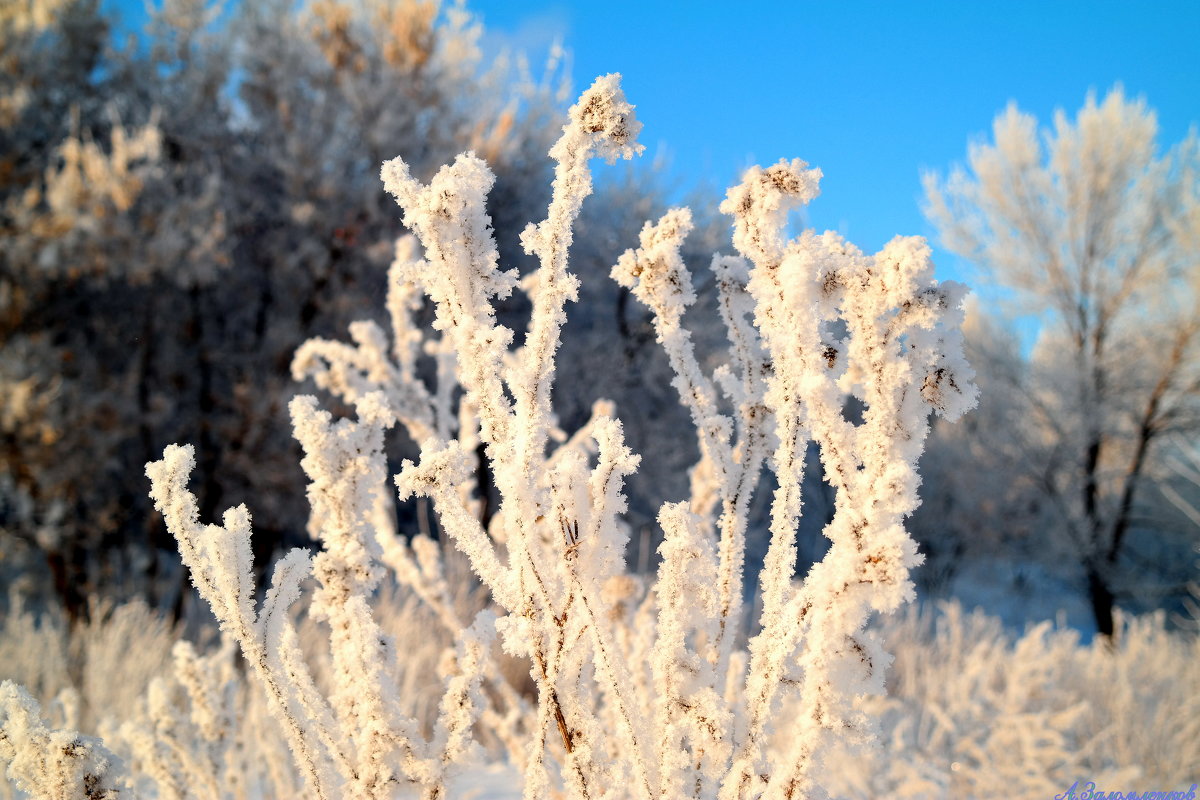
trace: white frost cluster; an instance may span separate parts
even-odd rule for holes
[[[358,420],[335,422],[308,397],[297,398],[291,405],[295,434],[307,453],[301,464],[310,479],[311,532],[323,542],[325,549],[314,557],[297,548],[276,563],[271,586],[260,609],[254,607],[251,579],[250,518],[243,506],[225,513],[224,526],[198,524],[195,499],[185,486],[195,460],[190,447],[169,446],[162,461],[146,465],[155,501],[175,537],[198,590],[213,609],[224,633],[237,642],[268,695],[273,714],[282,724],[296,762],[315,797],[392,798],[397,785],[414,785],[427,797],[438,797],[449,769],[473,755],[469,731],[482,710],[481,671],[491,666],[489,646],[496,626],[491,611],[484,611],[460,638],[456,674],[447,677],[443,709],[432,739],[425,739],[418,723],[403,712],[396,687],[397,644],[375,622],[368,601],[382,574],[380,532],[376,525],[376,496],[384,487],[383,432],[395,419],[380,391],[357,400]],[[328,624],[333,686],[324,695],[306,662],[290,608],[301,595],[301,584],[311,576],[319,583],[308,612]],[[415,570],[403,544],[390,541],[393,557]]]
[[[704,466],[694,474],[709,484],[693,496],[692,515],[681,507],[666,507],[661,518],[666,538],[658,586],[659,636],[670,635],[678,645],[655,658],[657,696],[693,715],[685,735],[670,733],[670,749],[659,753],[662,785],[672,797],[695,785],[702,797],[799,797],[813,793],[812,769],[832,739],[867,739],[868,727],[851,706],[856,695],[881,692],[888,655],[863,631],[871,611],[892,611],[913,595],[907,571],[920,560],[902,521],[918,504],[916,462],[927,434],[930,409],[954,419],[974,403],[973,376],[961,353],[962,286],[933,282],[929,249],[920,238],[898,238],[870,258],[833,233],[785,238],[787,211],[816,197],[819,173],[798,160],[750,170],[720,208],[734,219],[734,243],[742,258],[716,257],[713,264],[732,357],[714,376],[735,413],[721,413],[714,384],[702,373],[680,319],[695,295],[678,249],[691,224],[687,210],[674,210],[643,230],[641,249],[624,254],[613,275],[654,311],[656,330],[677,374],[675,384],[698,429]],[[726,622],[740,619],[746,509],[770,443],[774,448],[769,462],[779,481],[771,508],[771,543],[759,582],[763,602],[758,634],[750,640],[747,672],[737,673]],[[837,489],[837,511],[825,532],[833,546],[800,586],[793,586],[805,451],[810,440],[818,443],[827,480]],[[684,695],[668,674],[682,663],[707,680]],[[797,695],[801,713],[778,725],[779,703]],[[848,396],[863,405],[862,423],[854,424],[844,414]],[[782,733],[789,745],[770,753],[769,742]],[[677,608],[667,600],[677,594],[690,600]],[[719,530],[715,551],[706,530]],[[717,598],[707,598],[706,586],[716,586]],[[707,644],[689,652],[687,641]]]
[[[581,96],[550,155],[558,162],[547,218],[527,228],[522,243],[540,267],[524,280],[501,268],[484,202],[494,179],[484,161],[466,153],[423,185],[398,158],[383,165],[383,179],[416,237],[399,243],[387,305],[394,329],[391,343],[376,325],[357,323],[350,344],[313,340],[299,349],[292,370],[356,407],[358,419],[335,421],[306,396],[292,402],[291,414],[309,482],[310,532],[324,547],[315,557],[299,549],[281,558],[260,607],[251,578],[250,515],[243,506],[226,512],[222,525],[203,525],[186,483],[195,461],[190,447],[173,446],[147,468],[155,500],[201,593],[265,690],[312,797],[386,798],[409,788],[425,798],[443,797],[455,767],[482,758],[480,742],[502,745],[531,798],[796,798],[820,795],[816,769],[834,742],[868,740],[869,722],[852,706],[855,696],[881,692],[889,655],[863,630],[872,611],[892,611],[913,594],[908,572],[920,559],[902,524],[917,503],[917,465],[932,410],[953,418],[973,404],[974,390],[959,339],[963,287],[934,282],[928,249],[920,239],[897,239],[872,257],[832,234],[786,237],[787,211],[817,195],[819,174],[799,161],[751,169],[720,208],[733,218],[735,255],[712,261],[730,344],[728,361],[711,376],[701,367],[682,319],[696,292],[679,250],[692,225],[688,210],[674,210],[643,230],[639,248],[622,255],[612,275],[650,308],[701,444],[690,500],[661,506],[662,565],[651,583],[626,568],[623,482],[639,468],[610,403],[597,403],[591,421],[571,436],[557,430],[551,392],[566,303],[576,298],[578,281],[566,268],[573,224],[591,187],[589,159],[633,156],[640,127],[614,76],[605,76]],[[432,732],[403,713],[394,671],[400,647],[375,621],[369,604],[386,567],[430,607],[459,643],[442,665],[444,695]],[[406,462],[394,480],[401,498],[431,497],[443,531],[467,557],[493,602],[468,624],[453,607],[435,543],[421,535],[408,543],[392,530],[384,451],[384,430],[399,423],[421,446],[420,463]],[[829,553],[799,585],[793,581],[804,453],[814,440],[837,496]],[[760,620],[745,650],[740,641],[748,508],[765,464],[776,476]],[[308,613],[329,628],[330,672],[317,680],[305,661],[291,609],[309,578],[316,582]],[[193,699],[189,724],[203,730],[221,713],[220,692],[189,675],[195,659],[181,651],[176,677]],[[494,303],[519,287],[529,294],[533,312],[518,349],[512,331],[497,323]],[[499,672],[493,642],[530,669],[532,705]],[[437,338],[427,337],[412,320],[423,293],[433,303]],[[481,514],[483,474],[491,474],[501,501],[495,513]],[[437,363],[436,386],[421,384],[415,364],[425,354]],[[863,408],[861,423],[846,418],[847,397]]]
[[[4,775],[19,789],[34,797],[58,800],[117,800],[134,795],[124,790],[115,756],[97,739],[81,735],[74,730],[49,728],[42,717],[40,705],[23,689],[10,681],[4,681],[0,686],[0,763],[8,765]]]

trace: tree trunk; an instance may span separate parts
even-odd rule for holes
[[[1107,580],[1095,565],[1088,565],[1087,572],[1089,597],[1098,633],[1112,642],[1115,633],[1114,618],[1114,597]]]

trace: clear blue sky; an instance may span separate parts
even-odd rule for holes
[[[1074,114],[1091,88],[1101,94],[1120,81],[1129,95],[1145,97],[1158,113],[1163,144],[1177,143],[1200,118],[1200,0],[1168,2],[988,2],[969,0],[926,2],[745,2],[737,4],[611,0],[575,3],[545,1],[476,0],[470,4],[489,30],[488,49],[505,44],[527,49],[534,65],[555,36],[572,52],[574,81],[577,91],[603,72],[622,72],[627,96],[636,105],[648,154],[669,157],[672,174],[686,186],[703,180],[723,190],[747,165],[797,156],[824,170],[823,194],[811,205],[808,224],[838,231],[871,252],[899,233],[933,236],[920,211],[920,173],[964,160],[968,141],[989,133],[993,117],[1012,99],[1047,125],[1057,107]],[[938,272],[948,277],[958,271],[942,253]]]
[[[560,40],[571,51],[576,92],[601,73],[622,72],[627,96],[637,106],[648,157],[664,157],[680,192],[702,183],[722,193],[746,166],[797,156],[824,170],[822,196],[809,208],[808,225],[838,230],[864,249],[875,251],[896,233],[933,235],[920,212],[920,174],[964,159],[968,141],[988,134],[993,117],[1012,99],[1048,125],[1056,108],[1077,111],[1090,88],[1102,94],[1119,81],[1131,96],[1144,96],[1158,112],[1164,146],[1180,141],[1200,119],[1200,0],[1121,2],[1094,0],[879,2],[766,2],[719,3],[612,0],[569,3],[550,0],[467,0],[489,30],[484,45],[489,54],[505,48],[526,51],[536,71],[553,41]],[[143,0],[105,0],[137,18]],[[939,275],[957,278],[957,264],[939,252]]]

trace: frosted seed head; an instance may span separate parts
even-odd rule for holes
[[[670,209],[660,220],[658,224],[654,225],[648,222],[643,226],[639,236],[642,248],[648,250],[661,245],[676,246],[680,244],[692,230],[694,226],[690,209],[683,207]]]
[[[360,421],[364,423],[378,425],[383,428],[389,428],[397,422],[396,416],[391,408],[385,393],[381,391],[373,391],[355,400],[356,413]]]
[[[930,249],[924,238],[919,236],[895,236],[875,257],[878,278],[881,282],[884,301],[891,305],[900,305],[916,294],[920,288],[933,282],[933,266]]]
[[[590,135],[595,154],[612,163],[619,157],[629,159],[645,150],[636,140],[642,126],[635,116],[634,106],[627,101],[620,87],[621,75],[614,73],[598,78],[569,111],[570,123],[586,134]]]
[[[146,474],[154,484],[161,484],[173,486],[186,486],[189,476],[195,465],[194,449],[192,445],[171,444],[164,449],[163,459],[159,461],[146,463]]]
[[[399,199],[408,195],[419,188],[419,184],[412,178],[411,172],[406,162],[400,156],[384,162],[381,167],[380,176],[386,190]]]
[[[656,224],[647,221],[640,233],[640,249],[625,251],[611,271],[611,277],[620,285],[633,290],[635,296],[662,318],[676,319],[696,298],[690,274],[680,255],[680,249],[693,224],[690,210],[686,208],[670,209]]]
[[[412,496],[428,496],[436,486],[453,487],[463,483],[472,475],[473,467],[471,458],[462,448],[460,443],[456,441],[444,444],[435,439],[430,439],[422,444],[421,464],[417,465],[409,460],[403,461],[401,471],[394,479],[402,501]]]
[[[719,208],[722,213],[740,217],[754,217],[803,205],[818,197],[822,171],[818,168],[808,169],[808,164],[799,158],[789,161],[783,160],[766,169],[756,166],[746,171],[740,184],[731,188]]]
[[[740,184],[730,189],[718,210],[734,218],[733,244],[737,250],[760,266],[774,267],[782,256],[785,246],[782,234],[786,226],[788,210],[804,205],[817,196],[822,172],[818,169],[808,169],[805,161],[795,159],[789,162],[784,159],[766,170],[756,166],[746,171]]]

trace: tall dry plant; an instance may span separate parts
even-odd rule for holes
[[[955,418],[975,401],[970,369],[960,355],[961,285],[933,281],[929,250],[920,238],[898,238],[870,257],[832,233],[786,238],[787,211],[816,197],[820,173],[798,160],[750,170],[720,208],[733,219],[735,255],[712,260],[730,344],[727,362],[710,376],[700,366],[681,318],[696,294],[679,249],[692,224],[687,209],[675,209],[642,230],[640,247],[621,256],[612,275],[650,309],[700,441],[690,500],[661,505],[662,563],[649,586],[627,568],[624,482],[639,466],[611,404],[598,403],[586,425],[570,433],[559,430],[551,400],[566,304],[576,298],[579,281],[567,268],[573,225],[591,188],[590,158],[629,158],[641,151],[633,110],[613,74],[597,80],[575,105],[551,154],[557,166],[547,217],[525,229],[521,244],[540,266],[524,280],[502,270],[485,205],[494,175],[475,154],[463,154],[424,184],[400,158],[385,163],[382,176],[416,238],[401,238],[388,280],[392,339],[372,321],[351,326],[352,344],[312,339],[297,352],[292,370],[356,408],[357,418],[335,421],[310,397],[297,397],[289,406],[309,482],[310,532],[324,543],[320,554],[294,549],[276,564],[271,587],[258,605],[252,572],[250,512],[242,505],[226,511],[221,524],[205,524],[187,483],[195,463],[192,447],[173,445],[147,468],[153,494],[199,591],[257,676],[313,797],[386,798],[407,787],[425,798],[443,797],[454,772],[483,759],[480,741],[499,742],[524,778],[525,797],[797,798],[818,795],[814,767],[833,742],[869,742],[871,721],[854,709],[853,697],[881,692],[889,656],[864,627],[873,611],[891,612],[913,596],[908,571],[921,560],[902,523],[917,504],[917,471],[931,410]],[[445,660],[442,707],[431,733],[403,711],[393,674],[406,642],[383,632],[368,602],[387,568],[427,602],[458,638],[454,658]],[[408,542],[393,531],[384,433],[397,425],[422,446],[419,462],[405,461],[395,481],[401,499],[431,497],[442,531],[467,557],[493,603],[468,622],[455,615],[434,542],[420,534]],[[838,494],[829,553],[800,584],[793,582],[804,453],[811,439]],[[761,613],[748,640],[743,629],[747,508],[765,464],[779,483],[771,504],[770,546],[760,579]],[[331,674],[321,687],[305,661],[290,611],[307,581],[316,581],[308,613],[328,624]],[[520,287],[533,308],[521,342],[496,317],[496,302]],[[495,646],[528,664],[535,689],[532,704],[500,677]],[[416,326],[412,314],[422,294],[433,300],[435,336]],[[492,475],[501,500],[495,512],[484,516],[479,474]],[[424,354],[437,361],[436,380],[422,383],[416,364]],[[866,408],[857,423],[842,414],[847,394]],[[781,719],[784,702],[801,711]]]

